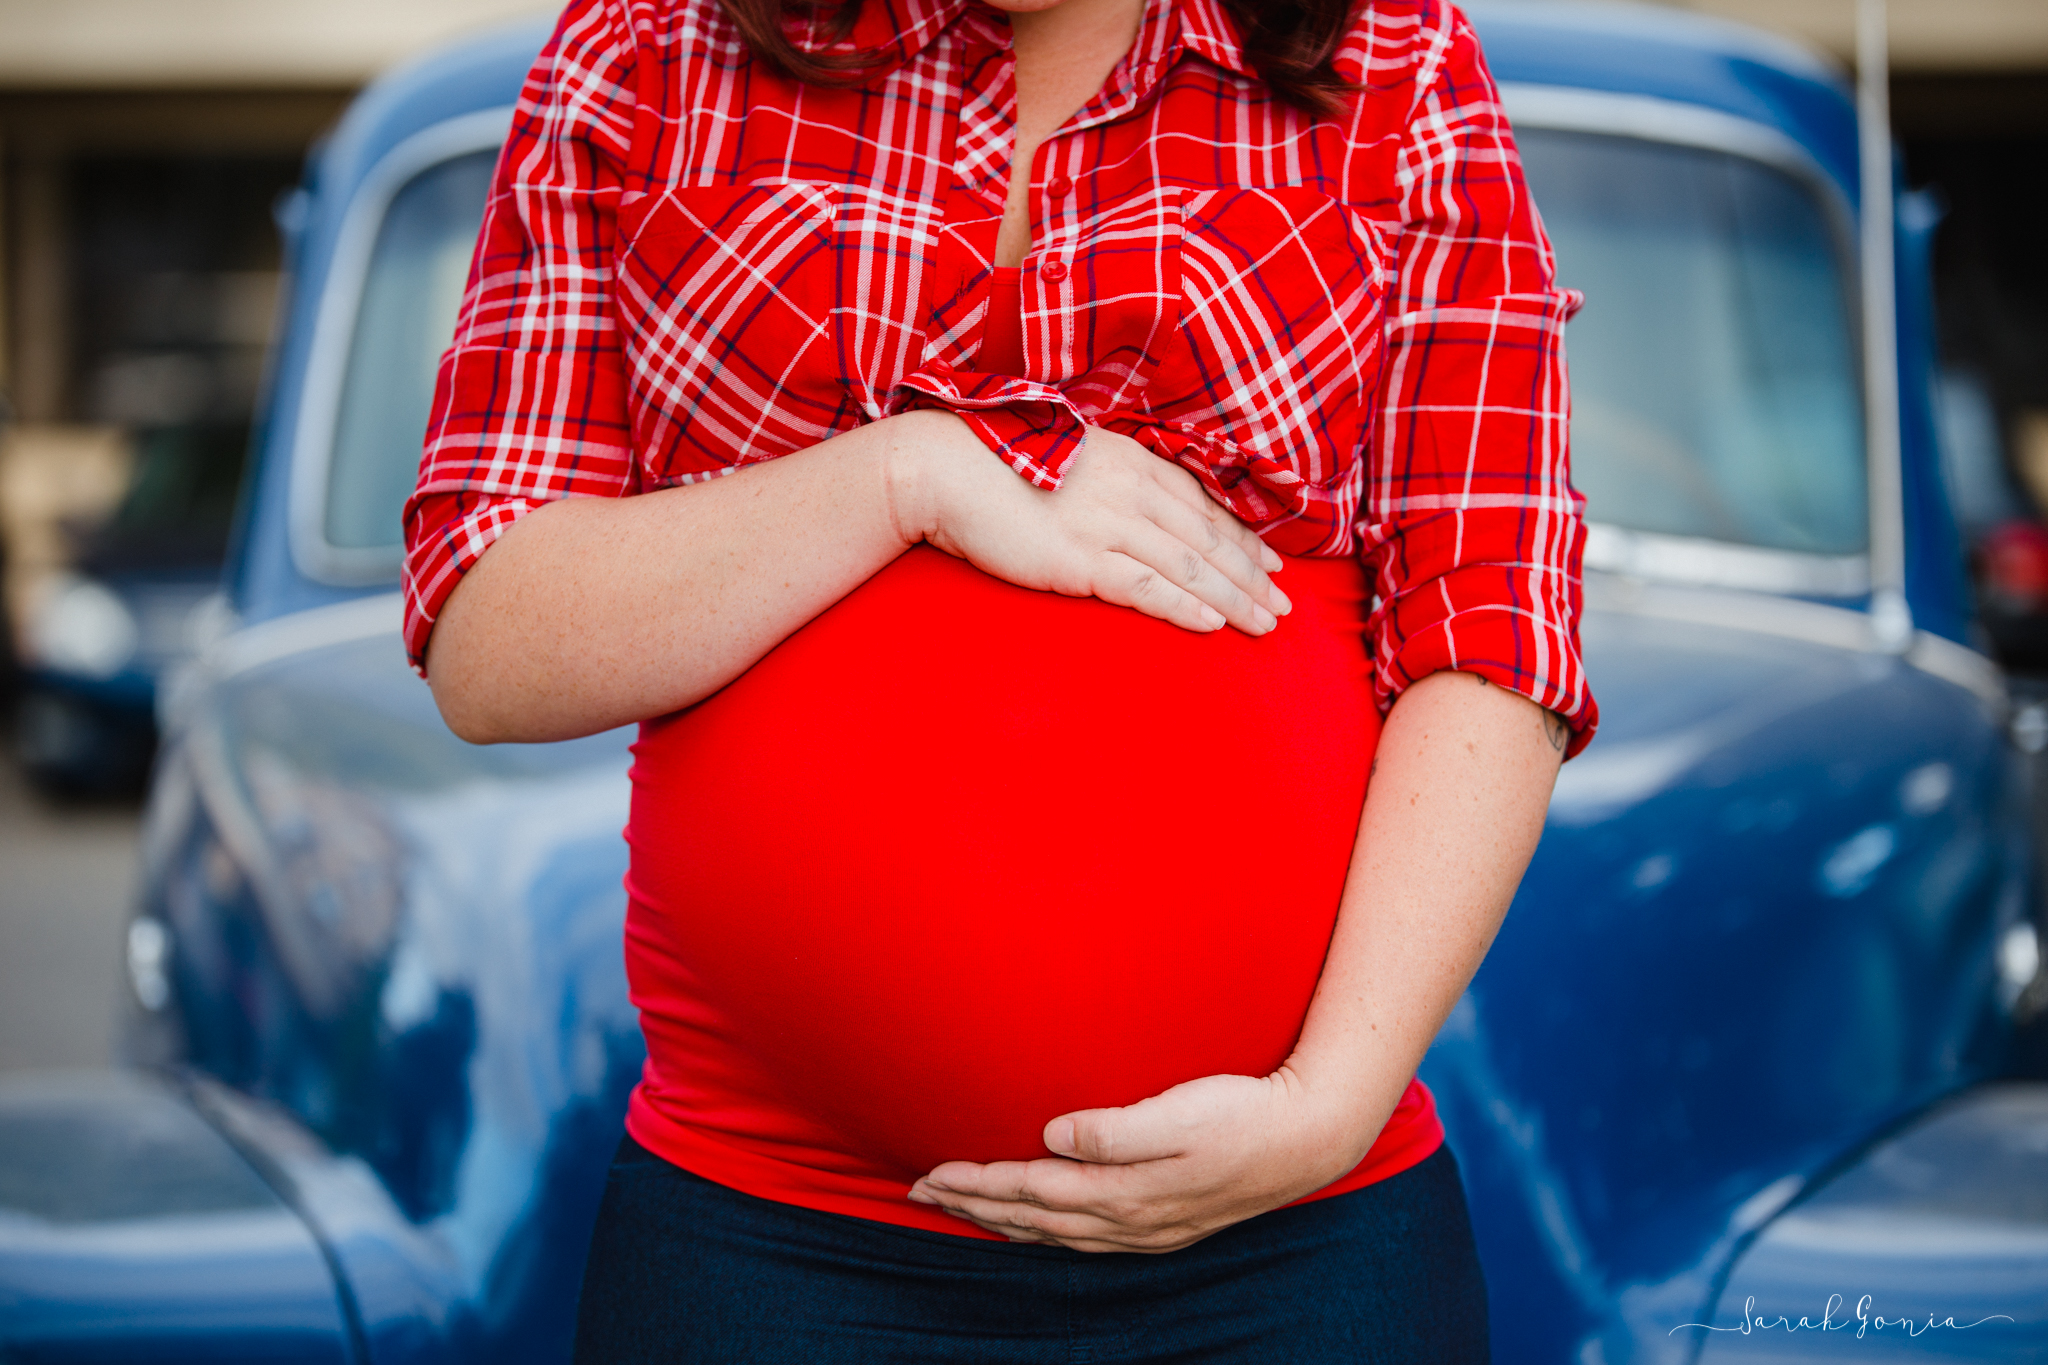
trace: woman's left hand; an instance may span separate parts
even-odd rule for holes
[[[1314,1094],[1297,1073],[1284,1066],[1269,1077],[1211,1076],[1182,1084],[1130,1107],[1079,1111],[1053,1119],[1045,1129],[1046,1146],[1063,1157],[983,1164],[944,1162],[912,1187],[911,1196],[1016,1241],[1056,1244],[1084,1251],[1170,1252],[1321,1188],[1347,1173],[1367,1152],[1386,1114],[1367,1132],[1354,1107]]]
[[[911,1199],[939,1206],[1003,1236],[1090,1251],[1171,1251],[1329,1185],[1363,1160],[1492,940],[1538,839],[1568,734],[1561,719],[1527,699],[1469,674],[1440,671],[1411,684],[1391,708],[1378,744],[1360,830],[1328,954],[1292,1057],[1268,1078],[1220,1075],[1191,1081],[1127,1108],[1078,1111],[1051,1120],[1044,1132],[1046,1147],[1064,1157],[1023,1162],[943,1163],[911,1188]]]

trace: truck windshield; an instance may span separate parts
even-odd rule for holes
[[[1744,157],[1627,138],[1531,129],[1518,135],[1530,182],[1558,252],[1560,280],[1588,297],[1567,335],[1572,377],[1574,475],[1591,520],[1634,530],[1830,555],[1861,553],[1867,540],[1862,421],[1846,256],[1816,195],[1793,177]],[[397,549],[402,506],[412,487],[440,354],[449,342],[495,158],[482,152],[448,161],[417,176],[394,198],[379,234],[352,338],[329,468],[324,530],[332,546]]]
[[[1572,385],[1574,482],[1587,499],[1587,520],[1635,530],[1827,555],[1859,554],[1867,547],[1866,478],[1859,370],[1846,251],[1816,193],[1790,175],[1743,156],[1620,137],[1529,128],[1518,132],[1529,184],[1556,247],[1560,282],[1584,292],[1587,303],[1566,331]]]

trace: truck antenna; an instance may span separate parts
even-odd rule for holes
[[[1878,646],[1892,652],[1905,652],[1915,633],[1906,594],[1904,518],[1894,259],[1893,152],[1888,93],[1887,0],[1857,0],[1857,100],[1860,155],[1861,283],[1869,478],[1871,588],[1870,621]]]

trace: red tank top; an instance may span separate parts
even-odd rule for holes
[[[1204,1074],[1267,1074],[1291,1052],[1321,969],[1352,849],[1378,726],[1364,639],[1366,580],[1354,559],[1292,559],[1280,577],[1297,609],[1269,636],[1190,633],[1119,606],[1015,588],[929,547],[916,547],[796,633],[727,687],[688,710],[644,724],[634,752],[626,963],[649,1051],[627,1126],[643,1146],[715,1182],[781,1202],[969,1237],[987,1234],[905,1197],[910,1183],[942,1161],[1041,1158],[1043,1125],[1072,1109],[1129,1104]],[[1404,1170],[1436,1150],[1443,1134],[1427,1090],[1414,1081],[1363,1163],[1311,1199],[1348,1191]]]
[[[1021,269],[996,267],[992,271],[992,281],[983,341],[976,363],[976,371],[987,374],[1022,375],[1025,367],[1023,355]]]

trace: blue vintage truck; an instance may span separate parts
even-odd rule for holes
[[[2043,1008],[2025,785],[2004,679],[1971,644],[1969,601],[1935,451],[1926,204],[1885,184],[1872,210],[1850,92],[1832,68],[1769,37],[1666,10],[1531,2],[1473,6],[1568,282],[1590,300],[1571,330],[1578,481],[1589,502],[1586,655],[1606,719],[1600,740],[1560,777],[1546,835],[1497,944],[1424,1065],[1463,1167],[1490,1287],[1495,1358],[1544,1365],[1809,1359],[1850,1348],[1911,1360],[2048,1360],[2048,1087],[2008,1079],[2016,1022]],[[114,1076],[34,1077],[0,1086],[0,1360],[315,1361],[370,1365],[565,1360],[587,1231],[642,1050],[621,967],[627,734],[547,746],[473,748],[448,733],[398,645],[399,513],[511,100],[546,31],[526,25],[479,38],[393,73],[358,99],[285,209],[294,285],[213,641],[163,700],[164,749],[145,820],[145,890],[128,938],[133,1069]]]

